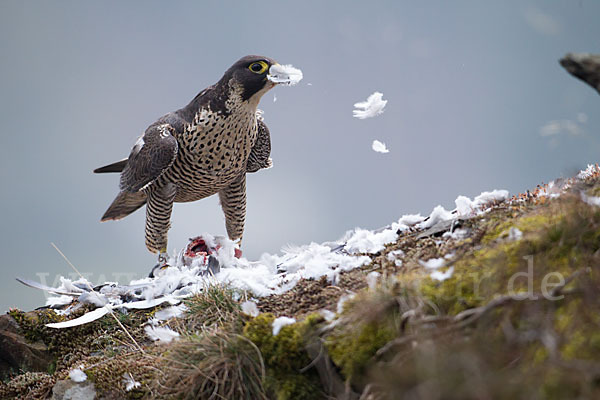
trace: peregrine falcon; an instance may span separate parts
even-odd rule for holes
[[[163,116],[149,126],[133,147],[128,158],[94,170],[95,173],[120,172],[120,192],[102,217],[101,221],[120,220],[146,204],[145,244],[150,251],[159,254],[159,263],[166,263],[167,237],[173,203],[195,201],[218,193],[226,221],[227,234],[231,240],[242,239],[246,210],[246,173],[270,167],[270,134],[257,109],[261,97],[276,85],[286,81],[281,79],[282,66],[266,56],[245,56],[231,66],[217,83],[201,91],[187,106]]]

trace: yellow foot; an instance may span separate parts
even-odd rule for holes
[[[158,261],[157,263],[152,269],[148,276],[152,278],[154,278],[161,275],[162,270],[163,271],[170,266],[168,263],[168,257],[166,251],[165,252],[161,252],[158,257]]]

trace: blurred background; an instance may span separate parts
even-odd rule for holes
[[[304,80],[295,87],[277,87],[262,98],[261,107],[272,134],[274,168],[248,176],[248,211],[243,254],[253,261],[264,252],[277,253],[284,245],[335,240],[351,227],[378,228],[408,213],[428,214],[437,203],[451,209],[458,194],[471,196],[496,188],[516,193],[558,177],[567,176],[600,159],[600,95],[559,67],[558,59],[568,52],[600,52],[600,2],[589,0],[554,2],[527,0],[495,2],[465,1],[396,1],[350,2],[346,1],[256,2],[204,1],[67,1],[55,2],[4,0],[0,4],[0,111],[2,127],[0,147],[2,278],[0,282],[0,308],[19,307],[27,310],[44,304],[44,294],[16,283],[16,275],[56,286],[61,275],[72,276],[72,270],[49,243],[53,241],[94,284],[108,280],[124,282],[146,275],[157,259],[144,246],[144,213],[143,209],[121,221],[101,224],[98,220],[118,192],[118,175],[92,175],[92,169],[127,156],[137,137],[159,116],[186,105],[200,90],[217,81],[231,64],[245,54],[262,54],[304,70]],[[169,237],[170,253],[186,245],[188,238],[204,232],[225,234],[224,220],[216,196],[199,202],[175,205]],[[376,90],[389,102],[383,115],[362,121],[352,117],[353,103],[364,100]],[[370,149],[374,138],[386,143],[390,152],[382,155]]]

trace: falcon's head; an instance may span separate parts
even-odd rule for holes
[[[243,90],[242,97],[245,100],[254,99],[258,102],[265,93],[279,83],[290,84],[295,83],[301,79],[302,75],[301,71],[289,66],[282,66],[272,59],[267,57],[254,55],[244,56],[228,69],[219,83],[222,84],[228,84],[231,80],[241,86]]]
[[[242,97],[244,100],[248,100],[258,94],[257,101],[265,93],[277,84],[270,81],[268,77],[270,66],[278,64],[275,60],[263,56],[249,55],[240,59],[227,70],[219,83],[228,83],[233,79],[233,82],[238,84],[243,88]]]

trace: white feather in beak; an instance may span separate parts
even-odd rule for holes
[[[297,84],[303,78],[303,74],[301,70],[295,68],[291,65],[287,65],[273,64],[269,70],[268,79],[272,82],[285,85],[290,86]]]

